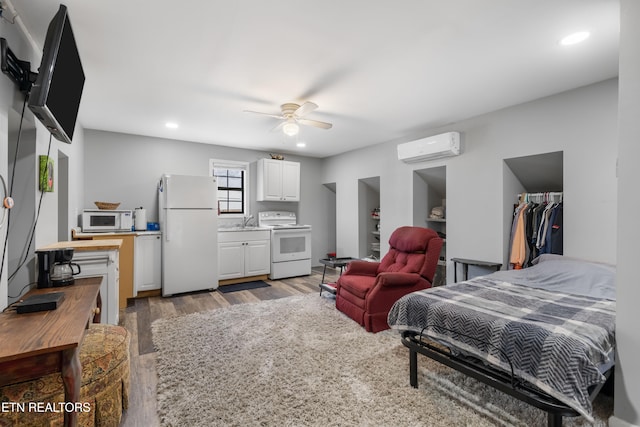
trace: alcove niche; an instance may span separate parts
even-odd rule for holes
[[[358,214],[359,222],[358,236],[359,252],[358,257],[362,258],[367,257],[373,257],[378,260],[380,256],[380,199],[380,176],[358,179]]]
[[[336,189],[336,182],[332,183],[327,183],[323,184],[326,195],[325,200],[327,235],[327,242],[326,253],[333,252],[337,252],[337,226]],[[323,258],[327,254],[321,253]]]
[[[507,268],[509,260],[509,245],[514,209],[518,202],[518,194],[525,193],[564,192],[563,177],[564,172],[563,163],[563,151],[547,153],[504,159],[503,166],[503,216],[504,220],[503,247],[503,269]]]
[[[416,226],[430,228],[439,233],[445,240],[441,253],[438,267],[434,281],[434,285],[446,284],[446,186],[446,166],[439,166],[437,167],[415,170],[413,174],[413,225]],[[430,218],[431,211],[435,207],[442,207],[444,210],[444,218]]]

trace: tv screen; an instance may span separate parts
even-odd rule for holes
[[[29,95],[28,105],[34,114],[58,140],[68,143],[72,142],[73,135],[85,79],[84,73],[69,19],[66,6],[60,4],[60,8],[49,24],[44,44],[42,60],[38,71],[38,75]]]

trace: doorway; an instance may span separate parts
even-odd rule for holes
[[[57,179],[58,211],[58,241],[68,241],[70,237],[69,210],[69,157],[59,150],[58,152],[57,169],[58,174]]]
[[[380,229],[381,225],[380,216],[380,177],[378,176],[358,180],[358,205],[359,227],[359,236],[358,240],[359,244],[359,258],[368,258],[374,260],[379,260],[381,255],[380,250]]]

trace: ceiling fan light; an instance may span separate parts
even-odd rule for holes
[[[297,135],[299,131],[299,127],[298,124],[293,121],[288,121],[288,122],[284,124],[283,128],[282,128],[284,133],[289,136],[293,136]]]

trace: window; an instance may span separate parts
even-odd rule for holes
[[[248,210],[248,178],[249,164],[246,162],[240,162],[210,159],[210,175],[217,177],[218,193],[218,205],[220,210],[220,214],[224,216],[244,216]]]

